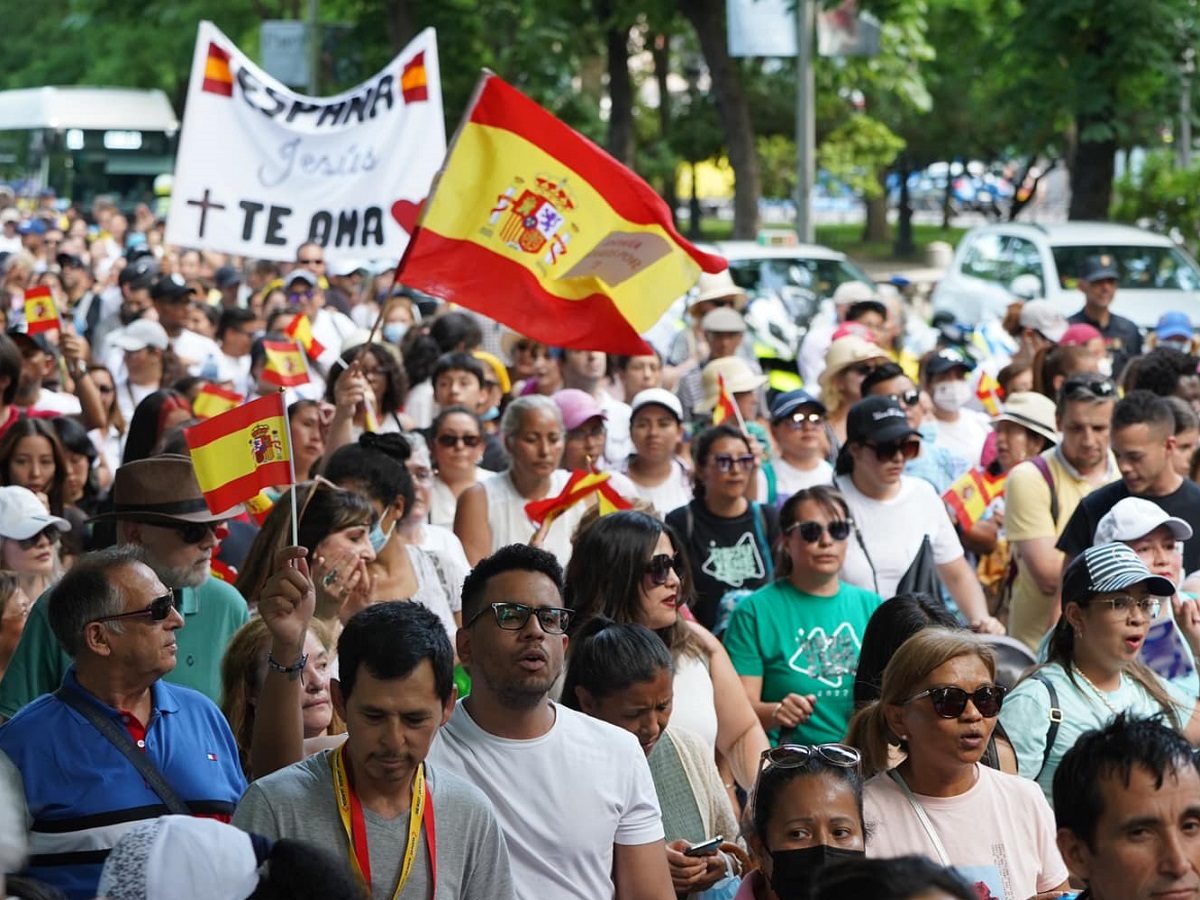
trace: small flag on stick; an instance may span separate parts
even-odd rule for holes
[[[309,359],[315,361],[324,353],[325,348],[313,335],[311,323],[306,314],[297,314],[283,331],[286,335],[293,338],[305,351]]]
[[[303,354],[298,343],[277,341],[264,341],[263,346],[267,359],[267,363],[262,375],[263,380],[281,387],[292,387],[308,383],[310,379],[308,373]]]
[[[59,315],[50,288],[45,285],[40,285],[24,292],[24,302],[27,333],[31,335],[53,330],[60,329]]]
[[[719,390],[717,405],[713,409],[711,421],[713,425],[719,425],[730,419],[738,419],[738,410],[732,397],[727,391],[723,375],[717,374]]]
[[[527,503],[525,507],[526,514],[532,521],[540,526],[548,520],[552,520],[575,504],[595,493],[599,493],[602,515],[610,512],[632,508],[632,504],[615,490],[609,482],[610,476],[607,472],[598,473],[574,470],[566,484],[557,496]]]
[[[962,530],[969,530],[981,519],[991,502],[1003,493],[1006,479],[1004,475],[992,476],[980,468],[974,468],[956,480],[942,496]]]
[[[207,384],[201,389],[193,403],[193,412],[197,418],[205,419],[213,417],[236,407],[242,403],[244,398],[241,394],[225,389],[213,384]]]

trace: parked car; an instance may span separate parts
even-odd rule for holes
[[[1010,223],[975,227],[960,241],[950,268],[933,293],[934,311],[951,310],[959,321],[974,325],[990,317],[1002,318],[1007,305],[1026,291],[1012,283],[1022,276],[1034,275],[1040,282],[1042,295],[1067,316],[1079,311],[1084,303],[1076,281],[1086,257],[1105,254],[1113,256],[1120,275],[1119,288],[1111,311],[1131,319],[1142,328],[1152,328],[1164,311],[1182,310],[1194,321],[1200,321],[1200,265],[1166,236],[1130,226],[1106,223],[1071,222],[1052,225]]]

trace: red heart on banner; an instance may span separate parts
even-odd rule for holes
[[[417,203],[407,200],[399,200],[392,204],[391,213],[396,222],[410,235],[414,232],[419,216],[425,202],[424,198]]]

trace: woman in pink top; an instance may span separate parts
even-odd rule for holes
[[[933,627],[917,633],[900,647],[884,671],[880,699],[863,708],[852,720],[846,741],[861,750],[867,782],[864,791],[864,819],[868,828],[867,856],[885,858],[919,853],[958,871],[984,897],[1006,900],[1054,897],[1067,889],[1067,870],[1056,847],[1054,816],[1040,790],[1025,779],[979,765],[1003,702],[1004,688],[995,683],[995,659],[988,645],[977,636]],[[907,757],[894,769],[886,772],[889,740],[900,745]]]

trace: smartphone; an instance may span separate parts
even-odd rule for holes
[[[723,842],[723,836],[719,835],[712,838],[690,846],[683,852],[686,857],[701,857],[713,855],[718,852],[720,846]]]

